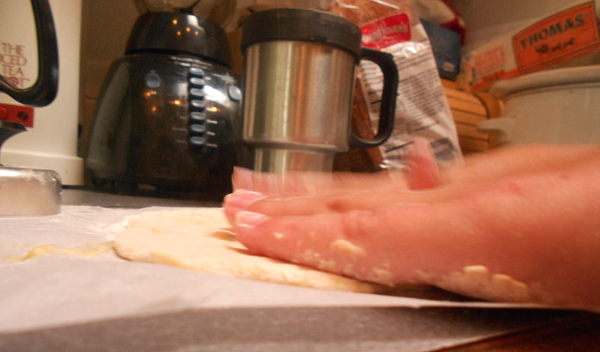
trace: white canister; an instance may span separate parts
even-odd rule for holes
[[[64,185],[83,185],[83,159],[77,156],[78,119],[79,113],[79,83],[81,16],[81,0],[62,1],[58,0],[49,0],[56,29],[59,53],[59,85],[57,98],[49,106],[34,109],[33,126],[27,128],[27,132],[21,133],[9,139],[1,148],[0,162],[6,166],[47,169],[56,171],[60,176]],[[0,0],[0,53],[1,57],[0,74],[19,79],[19,88],[28,88],[36,81],[38,60],[37,55],[37,43],[32,8],[29,1]],[[0,104],[21,105],[4,94],[0,93]]]
[[[489,133],[498,133],[499,144],[539,144],[543,143],[570,144],[600,144],[600,66],[583,66],[585,67],[567,68],[539,72],[496,83],[490,91],[491,95],[498,99],[503,100],[505,105],[505,113],[503,117],[488,120],[478,124],[477,129],[482,132]]]

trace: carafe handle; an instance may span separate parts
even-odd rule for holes
[[[383,73],[384,80],[378,127],[377,132],[373,139],[368,140],[358,136],[353,132],[350,137],[349,142],[349,146],[357,148],[369,148],[378,146],[382,144],[389,138],[393,131],[394,125],[397,92],[399,79],[398,71],[392,55],[384,52],[362,47],[360,59],[365,59],[371,61],[379,66]]]
[[[58,89],[59,66],[58,55],[58,48],[55,28],[50,6],[48,0],[31,0],[36,28],[38,56],[38,77],[35,83],[31,87],[24,89],[20,89],[16,87],[8,80],[4,77],[0,75],[0,91],[4,92],[14,99],[22,104],[39,107],[48,105],[55,99]]]

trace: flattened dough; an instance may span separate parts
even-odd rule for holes
[[[118,233],[114,241],[114,248],[119,255],[127,259],[134,261],[164,264],[215,274],[297,286],[334,290],[370,293],[383,292],[383,287],[320,271],[256,255],[247,250],[237,239],[223,213],[222,208],[197,208],[170,211],[148,212],[131,219],[125,231]]]

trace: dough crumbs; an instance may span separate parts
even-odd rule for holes
[[[89,257],[101,254],[109,251],[113,248],[110,243],[91,243],[75,247],[67,248],[63,248],[51,245],[43,245],[37,246],[30,250],[25,256],[21,257],[12,256],[6,257],[0,257],[0,260],[4,260],[16,262],[21,262],[40,256],[54,254],[61,254],[74,255],[82,257]]]
[[[517,292],[526,299],[528,296],[528,289],[526,284],[518,281],[506,275],[502,274],[497,274],[493,275],[493,284],[498,287],[501,291],[508,292],[513,291]]]
[[[355,245],[348,241],[344,240],[337,240],[332,242],[330,246],[330,250],[334,252],[339,252],[351,255],[355,257],[364,256],[366,252],[362,248]]]
[[[393,286],[394,284],[392,274],[390,271],[382,269],[374,268],[373,270],[374,276],[373,280],[369,280],[369,281],[376,282],[389,286]]]
[[[125,230],[117,234],[113,244],[117,254],[128,260],[169,265],[220,275],[296,286],[367,293],[378,293],[387,291],[384,286],[364,282],[302,266],[261,256],[251,252],[234,237],[228,233],[230,226],[221,208],[190,208],[175,210],[146,212],[131,220]],[[319,262],[324,270],[334,264],[320,259],[318,253],[304,253],[315,260],[306,262]]]
[[[454,272],[440,279],[427,280],[439,287],[450,291],[468,296],[481,298],[486,300],[512,302],[526,302],[530,300],[530,292],[528,286],[524,283],[516,280],[505,274],[498,274],[490,275],[488,268],[481,265],[465,266],[462,272]]]
[[[321,254],[310,250],[306,250],[303,254],[296,259],[293,260],[294,263],[314,263],[317,268],[324,271],[332,272],[338,270],[337,266],[335,262],[321,259]]]
[[[319,270],[330,271],[337,271],[337,267],[336,263],[332,261],[320,260],[317,263],[317,268],[321,269]]]

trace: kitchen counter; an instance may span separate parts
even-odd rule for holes
[[[432,304],[411,307],[382,298],[372,305],[366,295],[314,290],[214,276],[171,267],[124,261],[107,252],[101,259],[70,259],[59,262],[48,256],[18,263],[0,263],[0,307],[6,316],[0,319],[0,351],[297,351],[438,351],[590,351],[594,349],[600,332],[600,315],[583,312],[479,305],[457,307]],[[63,209],[76,215],[79,210],[90,219],[106,215],[98,207],[128,212],[147,207],[206,207],[221,206],[219,201],[167,198],[149,194],[128,195],[107,193],[83,189],[64,189],[63,194]],[[11,287],[22,287],[25,297],[12,294]],[[35,224],[29,223],[26,231],[44,233]],[[70,288],[60,291],[60,280]],[[41,273],[35,273],[49,269],[53,277]],[[117,222],[118,215],[105,221]],[[30,239],[25,232],[15,235]],[[110,276],[102,276],[108,267]],[[31,282],[24,278],[31,274]]]
[[[162,195],[153,191],[140,190],[133,195],[123,192],[109,192],[83,188],[74,188],[73,187],[63,189],[62,194],[62,205],[80,205],[97,206],[111,208],[141,208],[154,206],[177,207],[216,207],[221,206],[221,201],[213,200],[204,200],[192,197],[186,198],[182,196],[171,195],[167,196]]]

